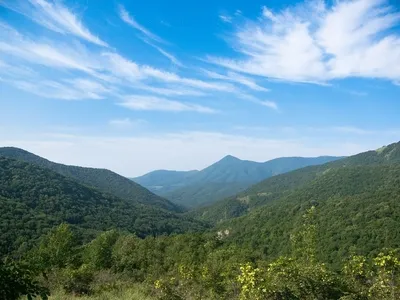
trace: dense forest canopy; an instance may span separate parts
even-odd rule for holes
[[[41,295],[45,300],[47,293],[55,293],[123,298],[136,289],[138,299],[306,299],[339,299],[392,300],[400,298],[400,143],[318,166],[311,166],[267,179],[236,196],[222,200],[212,206],[181,215],[150,205],[139,204],[98,191],[60,174],[33,164],[0,156],[1,248],[4,257],[0,265],[0,275],[4,279],[0,291],[10,299],[18,299],[19,295]],[[210,227],[194,217],[214,223],[214,227]],[[27,274],[20,278],[18,274]]]
[[[47,169],[41,168],[35,165],[0,156],[0,198],[1,202],[0,209],[1,216],[0,226],[1,232],[0,244],[2,252],[8,252],[22,247],[21,251],[35,240],[53,227],[65,222],[74,225],[84,233],[93,236],[94,233],[115,228],[132,232],[141,236],[180,233],[190,230],[204,229],[204,225],[200,222],[178,214],[150,205],[144,205],[110,195],[80,184],[74,180]]]
[[[33,154],[22,149],[11,147],[4,147],[0,149],[0,156],[16,159],[31,163],[43,168],[49,169],[64,176],[74,179],[80,183],[91,187],[103,192],[108,193],[120,198],[139,204],[153,205],[157,207],[177,212],[181,212],[183,208],[169,201],[150,192],[143,187],[120,175],[108,170],[104,169],[87,168],[75,166],[71,166],[55,163]]]

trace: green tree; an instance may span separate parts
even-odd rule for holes
[[[69,225],[64,223],[52,230],[40,240],[39,246],[31,252],[30,259],[34,265],[36,265],[39,270],[45,271],[54,268],[63,268],[74,263],[77,257],[77,241]]]
[[[110,230],[112,231],[107,231],[101,234],[86,246],[84,252],[84,261],[98,270],[101,269],[107,269],[112,267],[113,263],[112,258],[112,254],[113,248],[115,244],[119,237],[119,233],[115,230]]]
[[[27,296],[28,299],[32,299],[36,297],[40,297],[45,300],[48,298],[49,292],[48,290],[37,283],[34,279],[33,271],[26,267],[9,260],[0,260],[0,299],[11,300],[16,300],[23,296]]]

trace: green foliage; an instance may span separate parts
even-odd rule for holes
[[[302,300],[331,299],[388,300],[398,299],[400,283],[400,267],[399,252],[385,249],[370,259],[359,255],[353,255],[344,265],[342,272],[336,272],[320,261],[315,253],[319,243],[317,234],[319,218],[318,208],[312,207],[303,215],[301,226],[291,234],[291,251],[286,255],[282,255],[275,259],[261,259],[254,250],[232,245],[228,240],[229,232],[215,235],[206,233],[140,238],[130,234],[124,234],[113,231],[104,232],[87,245],[80,247],[70,241],[75,239],[67,225],[61,225],[43,238],[42,242],[51,242],[60,247],[50,245],[45,250],[41,244],[34,253],[64,253],[65,263],[56,259],[48,267],[48,276],[53,289],[62,288],[67,294],[96,296],[119,288],[118,281],[123,280],[130,284],[137,283],[153,286],[155,296],[159,299],[167,300],[196,299],[291,299]],[[69,251],[80,259],[69,259],[67,252]],[[62,260],[62,255],[54,255]]]
[[[75,180],[80,183],[110,194],[114,196],[136,204],[140,204],[151,205],[160,208],[176,212],[181,212],[182,208],[165,199],[158,196],[150,192],[146,189],[132,181],[111,171],[104,169],[87,168],[74,166],[69,166],[52,162],[40,157],[21,149],[10,147],[0,148],[0,156],[2,156],[30,163],[43,168],[48,169],[57,173]]]
[[[0,156],[0,213],[2,217],[0,221],[0,253],[23,252],[30,248],[38,238],[54,227],[64,222],[71,224],[87,237],[92,238],[97,232],[116,228],[136,233],[141,236],[177,233],[187,231],[204,229],[204,224],[187,217],[152,206],[148,206],[117,198],[97,191],[49,170],[40,168],[36,166]]]
[[[100,269],[106,269],[110,268],[113,264],[112,258],[112,254],[113,248],[115,244],[119,237],[119,233],[115,230],[111,230],[101,234],[95,239],[86,246],[84,252],[84,260],[95,269],[99,270]]]
[[[48,299],[48,290],[37,283],[34,279],[34,275],[32,271],[27,267],[9,260],[0,260],[0,299],[11,300],[16,300],[23,296],[27,296],[28,299],[32,299],[38,297],[45,300]]]
[[[400,256],[398,252],[392,249],[386,249],[372,259],[368,259],[364,256],[356,255],[351,256],[344,266],[343,271],[346,281],[350,283],[353,289],[363,299],[375,299],[390,300],[399,299],[400,295]]]
[[[138,228],[146,233],[146,222],[136,223],[146,212],[119,199],[104,195],[52,172],[9,159],[0,158],[0,197],[5,200],[0,207],[5,214],[1,227],[2,236],[7,237],[6,229],[20,239],[17,254],[32,247],[25,237],[34,232],[46,233],[24,259],[31,263],[28,279],[21,280],[19,295],[36,292],[22,287],[38,280],[53,290],[62,289],[68,294],[99,296],[119,289],[121,281],[127,285],[139,284],[151,288],[151,293],[160,299],[282,299],[311,300],[327,299],[344,300],[392,300],[400,298],[400,254],[396,249],[400,248],[400,165],[396,161],[399,153],[396,147],[389,146],[380,151],[350,158],[344,166],[339,160],[336,167],[319,167],[318,172],[306,170],[300,172],[304,177],[295,175],[296,180],[281,181],[281,185],[274,179],[270,190],[241,199],[242,207],[259,206],[246,215],[220,224],[210,231],[165,235],[135,235],[126,231]],[[49,231],[31,224],[62,223],[64,212],[79,214],[84,221],[73,225],[62,224]],[[21,278],[20,271],[15,273],[2,265],[0,270],[5,282],[15,283],[15,278]],[[81,232],[97,233],[97,237],[83,246]],[[28,214],[39,221],[43,223],[29,223]],[[33,277],[32,269],[36,272],[37,278]],[[132,218],[136,227],[131,227]]]
[[[254,253],[260,258],[273,258],[288,254],[294,234],[302,228],[304,214],[310,207],[315,206],[318,211],[315,234],[316,238],[319,242],[316,248],[316,256],[337,269],[341,268],[341,261],[349,256],[354,247],[363,255],[377,255],[377,249],[400,247],[400,233],[398,225],[400,221],[400,164],[391,165],[346,167],[332,169],[301,188],[296,189],[284,195],[279,200],[273,201],[251,212],[245,216],[222,222],[216,226],[215,232],[228,229],[230,233],[224,241],[248,249],[254,249]]]
[[[89,266],[85,264],[76,269],[69,267],[63,270],[63,288],[66,293],[77,295],[87,295],[92,293],[91,285],[94,278],[94,274],[93,269]]]
[[[77,255],[77,241],[72,232],[68,224],[62,224],[53,229],[47,234],[41,238],[38,247],[30,253],[30,260],[32,265],[36,265],[37,270],[46,271],[55,268],[63,268],[67,266],[73,265]]]

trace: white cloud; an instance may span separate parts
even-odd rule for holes
[[[162,111],[180,112],[187,111],[191,111],[201,113],[215,113],[216,111],[211,108],[196,104],[186,103],[159,97],[152,96],[134,95],[129,96],[125,96],[123,101],[118,104],[129,109],[135,110]]]
[[[136,21],[122,5],[119,5],[119,13],[120,17],[123,21],[139,31],[147,37],[155,41],[164,43],[164,42],[160,37],[156,35],[140,24]]]
[[[332,130],[343,133],[354,134],[360,135],[364,135],[375,134],[379,132],[375,130],[368,130],[355,127],[351,126],[336,126],[338,127],[333,127]]]
[[[9,78],[32,77],[33,77],[37,76],[37,72],[28,67],[20,65],[13,65],[0,60],[0,74],[2,74],[8,77]]]
[[[120,129],[128,129],[141,126],[147,123],[145,120],[139,119],[133,120],[129,118],[124,118],[122,119],[114,119],[109,121],[109,125],[115,128]]]
[[[261,100],[254,96],[242,93],[238,93],[237,95],[238,97],[251,102],[267,107],[279,111],[278,106],[276,102],[268,100]]]
[[[210,77],[216,79],[220,79],[239,83],[247,87],[256,91],[260,91],[267,92],[270,90],[259,85],[252,79],[234,72],[227,72],[227,75],[225,75],[210,71],[206,70],[202,71]]]
[[[139,31],[145,36],[140,38],[149,45],[154,48],[164,56],[169,59],[172,63],[178,66],[183,67],[183,65],[175,56],[161,48],[148,40],[148,39],[161,43],[166,43],[165,41],[158,36],[153,33],[143,26],[136,21],[122,5],[120,5],[119,8],[119,14],[121,19],[126,23]]]
[[[220,14],[222,15],[219,15],[220,20],[226,23],[232,23],[232,17],[229,16],[224,14]]]
[[[248,22],[245,26],[240,25],[234,35],[235,39],[232,47],[243,55],[243,59],[232,59],[221,57],[208,57],[209,62],[237,71],[266,77],[298,82],[325,82],[330,80],[351,77],[362,77],[387,79],[393,81],[398,81],[400,77],[400,37],[392,29],[399,25],[400,14],[384,0],[360,0],[336,1],[331,8],[322,0],[315,0],[276,12],[264,7],[261,18],[256,21]]]
[[[173,64],[180,67],[184,67],[182,63],[173,55],[170,53],[166,51],[160,47],[152,43],[145,39],[144,38],[144,42],[145,42],[149,45],[153,47],[164,56],[170,60]]]
[[[105,67],[114,75],[126,79],[133,81],[137,81],[144,78],[143,72],[141,70],[140,66],[134,62],[127,59],[115,53],[110,53],[106,52],[108,53],[103,53],[103,56],[108,58],[107,66]]]
[[[211,96],[217,99],[221,93],[232,93],[235,97],[239,97],[241,93],[231,82],[238,82],[256,91],[267,91],[251,78],[232,72],[227,72],[227,75],[214,75],[213,80],[186,77],[161,69],[152,66],[139,64],[108,49],[90,48],[74,40],[70,43],[46,39],[42,37],[34,38],[23,34],[6,24],[0,22],[0,62],[3,68],[0,72],[2,81],[20,89],[46,98],[67,100],[98,99],[110,98],[114,100],[127,99],[127,95],[147,92],[147,100],[123,105],[132,109],[174,111],[194,111],[202,113],[212,113],[216,110],[187,100],[183,102],[168,99],[164,97]],[[276,105],[269,101],[261,101],[257,100],[259,104],[276,109]],[[163,97],[154,97],[154,93]]]
[[[72,12],[59,1],[33,0],[24,1],[20,0],[5,0],[0,2],[0,4],[25,16],[37,23],[49,29],[62,34],[68,34],[73,35],[92,43],[102,46],[107,46],[107,43],[106,43],[91,33],[82,23],[77,15]]]
[[[275,110],[278,110],[278,107],[276,103],[272,101],[266,100],[262,100],[264,101],[260,101],[260,104],[267,107],[271,108]]]
[[[111,90],[107,89],[101,84],[97,82],[86,79],[74,79],[63,82],[59,82],[51,80],[45,80],[36,78],[36,79],[30,81],[24,80],[7,80],[8,83],[20,89],[45,98],[65,100],[73,100],[96,99],[101,99],[105,98],[105,94],[108,94]]]
[[[99,63],[93,57],[92,53],[89,53],[83,45],[77,43],[73,45],[71,44],[57,43],[49,41],[35,40],[25,37],[17,31],[9,26],[4,26],[4,23],[0,35],[0,53],[3,53],[3,59],[10,57],[16,57],[32,64],[44,65],[48,67],[79,70],[88,73],[92,73],[99,67]]]
[[[158,94],[166,96],[202,96],[206,95],[205,93],[198,90],[190,89],[184,87],[178,86],[156,87],[148,85],[136,85],[136,88]]]
[[[234,87],[232,85],[219,82],[209,82],[201,80],[182,77],[174,73],[169,72],[146,65],[140,65],[115,53],[104,53],[103,56],[109,57],[109,65],[108,67],[114,75],[125,79],[129,79],[136,82],[145,79],[153,79],[161,82],[168,83],[178,84],[194,88],[208,90],[212,90],[230,92],[234,91]]]
[[[176,74],[146,66],[142,68],[143,73],[150,77],[166,82],[183,84],[189,86],[196,88],[208,90],[212,90],[230,92],[236,91],[232,85],[219,82],[209,82],[196,79],[187,78],[181,77]]]
[[[0,33],[0,56],[3,64],[7,64],[7,69],[11,71],[15,74],[17,68],[20,76],[20,81],[29,81],[24,74],[21,73],[23,68],[31,70],[27,67],[14,67],[19,65],[23,66],[29,64],[36,65],[40,65],[48,68],[60,70],[73,70],[82,72],[93,77],[93,81],[103,81],[110,85],[118,86],[122,84],[127,88],[135,88],[136,84],[141,89],[160,94],[165,91],[167,95],[203,95],[202,90],[229,92],[235,90],[231,85],[219,82],[211,82],[190,78],[182,77],[177,74],[158,69],[145,65],[140,65],[114,52],[106,52],[100,53],[93,51],[89,51],[84,45],[77,43],[65,44],[47,40],[34,40],[24,36],[14,29],[4,24],[0,24],[3,29]],[[174,92],[166,87],[155,87],[152,81],[154,80],[163,84],[172,84],[178,86]],[[28,90],[34,91],[38,89],[28,84],[18,84]],[[70,95],[62,98],[77,98]],[[17,65],[15,59],[21,60]],[[12,60],[14,63],[7,62]]]

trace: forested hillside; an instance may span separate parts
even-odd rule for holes
[[[84,184],[123,199],[131,201],[138,204],[148,204],[169,210],[178,212],[182,211],[182,208],[163,198],[152,193],[138,184],[130,180],[111,171],[105,169],[87,168],[75,166],[69,166],[52,162],[43,158],[21,149],[12,147],[0,148],[0,156],[12,158],[35,164],[41,167],[49,169],[62,175],[72,178],[82,184]]]
[[[313,206],[317,208],[317,223],[318,254],[320,259],[337,267],[345,257],[351,254],[352,248],[357,249],[357,253],[368,255],[376,253],[377,249],[400,247],[400,182],[400,165],[387,166],[360,166],[332,169],[327,171],[309,184],[283,196],[279,199],[268,203],[242,217],[229,220],[218,225],[219,230],[230,230],[228,240],[234,245],[240,244],[244,247],[257,249],[266,257],[277,257],[289,249],[291,234],[301,227],[302,217],[306,210]]]
[[[2,233],[1,245],[4,252],[20,258],[19,265],[15,266],[7,260],[0,263],[0,276],[14,284],[25,265],[31,273],[22,282],[23,294],[45,292],[80,295],[84,294],[107,298],[110,293],[116,298],[127,297],[134,289],[149,299],[277,299],[394,300],[400,297],[400,178],[399,143],[320,166],[305,168],[271,178],[252,187],[243,194],[221,202],[215,213],[208,215],[209,211],[202,210],[202,218],[214,217],[215,228],[205,228],[203,224],[151,206],[140,205],[103,194],[49,170],[8,158],[0,158]],[[163,233],[184,233],[170,235],[156,236]],[[94,240],[86,243],[91,236],[96,236]],[[105,231],[112,228],[123,230]]]
[[[158,194],[178,204],[189,207],[197,207],[206,205],[228,196],[234,195],[254,184],[269,177],[307,166],[321,164],[339,159],[339,157],[333,157],[325,156],[312,158],[294,157],[287,157],[275,159],[262,163],[244,160],[228,155],[219,161],[200,171],[177,172],[175,171],[155,171],[140,177],[132,179]]]
[[[193,213],[199,217],[210,222],[216,223],[228,219],[244,215],[256,208],[284,197],[296,192],[300,188],[306,187],[311,184],[320,177],[323,176],[336,169],[343,168],[345,173],[347,168],[358,166],[372,166],[395,165],[400,163],[400,142],[381,148],[377,150],[370,151],[331,162],[321,165],[307,167],[269,178],[249,188],[245,191],[237,195],[217,202],[213,205],[199,209]],[[332,188],[332,196],[336,195]],[[351,186],[351,181],[346,184]]]
[[[85,235],[92,235],[98,232],[114,228],[135,233],[140,236],[187,232],[189,230],[197,230],[205,228],[201,223],[179,215],[151,205],[140,204],[103,193],[78,183],[76,181],[44,168],[31,164],[0,156],[0,212],[1,216],[0,227],[0,245],[2,253],[7,253],[20,247],[21,252],[32,246],[33,241],[53,227],[65,222],[74,225]]]

